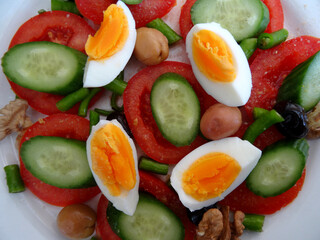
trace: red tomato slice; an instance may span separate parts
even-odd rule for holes
[[[320,50],[320,39],[308,36],[302,36],[287,41],[278,46],[274,47],[274,48],[262,51],[259,55],[257,55],[251,64],[250,67],[252,74],[252,78],[253,86],[250,98],[245,107],[248,114],[250,116],[254,107],[259,107],[267,109],[271,109],[274,105],[278,90],[284,79],[292,69],[313,55]]]
[[[186,0],[185,4],[182,6],[181,13],[179,21],[181,35],[185,40],[188,33],[191,29],[193,26],[192,19],[191,21],[191,16],[190,12],[193,5],[197,0]]]
[[[283,10],[281,3],[281,0],[262,0],[262,1],[268,8],[269,9],[270,21],[265,31],[266,32],[270,33],[281,29],[283,28],[284,21],[284,17]]]
[[[62,114],[55,114],[40,120],[27,129],[21,140],[20,146],[25,141],[31,138],[39,135],[44,136],[55,136],[75,139],[85,141],[89,135],[89,122],[87,119],[74,115],[60,113]],[[20,157],[20,169],[22,178],[27,188],[40,199],[50,204],[58,206],[66,206],[71,204],[85,202],[98,194],[100,190],[97,186],[88,188],[78,189],[64,189],[49,185],[41,181],[32,175],[25,167]]]
[[[269,32],[275,31],[280,29],[283,28],[284,19],[282,6],[280,0],[262,0],[267,7],[268,7],[270,15],[270,21],[268,26],[267,27],[266,31]],[[188,33],[193,26],[193,23],[192,23],[190,11],[193,5],[196,1],[197,0],[187,0],[183,6],[181,12],[179,23],[180,25],[181,36],[185,39]]]
[[[302,188],[304,182],[305,176],[305,170],[300,178],[294,186],[285,192],[277,196],[273,197],[264,198],[256,195],[249,190],[246,186],[245,182],[243,183],[226,197],[226,198],[218,203],[222,205],[230,206],[231,210],[235,211],[236,210],[240,210],[246,213],[261,214],[272,214],[291,203],[295,199]]]
[[[157,18],[161,18],[167,14],[176,4],[176,0],[161,0],[163,1],[155,0],[143,0],[140,4],[134,5],[128,5],[136,22],[136,28],[142,27],[151,21]],[[103,19],[103,11],[106,10],[109,5],[118,1],[116,0],[75,0],[77,6],[82,15],[93,21],[96,24],[100,25]]]
[[[202,137],[197,137],[191,145],[182,147],[176,147],[163,138],[152,115],[150,103],[150,93],[153,84],[158,77],[164,73],[169,72],[173,72],[181,75],[187,79],[195,91],[200,101],[202,113],[203,112],[216,101],[204,91],[194,76],[190,65],[183,63],[167,61],[155,66],[147,67],[142,70],[130,79],[123,95],[123,100],[124,110],[129,126],[136,141],[143,151],[151,158],[157,161],[172,164],[176,163],[183,157],[197,147],[206,142]]]
[[[48,11],[33,17],[27,21],[18,29],[10,43],[9,48],[13,47],[14,45],[23,43],[27,42],[38,41],[49,41],[62,44],[76,49],[85,53],[84,47],[89,34],[94,35],[95,32],[85,20],[78,15],[63,11]]]
[[[49,41],[63,44],[83,52],[85,52],[84,47],[89,34],[94,35],[95,32],[84,19],[74,14],[62,11],[53,11],[40,14],[33,17],[23,24],[18,30],[11,41],[9,48],[10,48],[17,44],[34,41]],[[56,103],[64,97],[62,96],[39,92],[30,89],[24,88],[10,81],[9,80],[12,90],[21,98],[27,100],[29,105],[36,110],[44,114],[51,115],[49,114],[60,113],[60,110],[56,108]],[[66,112],[68,113],[77,113],[79,104]]]
[[[170,10],[176,5],[176,0],[161,0],[163,1],[155,0],[143,0],[140,4],[136,5],[129,5],[129,7],[136,21],[136,28],[139,28],[144,26],[148,23],[157,18],[161,18],[171,11]]]
[[[95,24],[100,25],[103,19],[103,11],[107,9],[109,5],[118,3],[117,2],[117,0],[75,0],[76,5],[81,14],[85,17],[93,21]]]
[[[154,196],[172,210],[181,220],[184,226],[185,230],[185,240],[194,240],[196,226],[188,219],[186,209],[181,203],[177,194],[161,180],[154,176],[142,171],[139,171],[140,179],[140,190],[148,192]],[[97,217],[97,224],[96,231],[98,236],[99,236],[104,240],[121,240],[112,230],[107,220],[106,212],[108,201],[103,195],[100,199],[98,204]]]

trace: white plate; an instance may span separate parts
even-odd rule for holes
[[[13,163],[18,163],[18,157],[17,152],[14,146],[15,136],[11,136],[0,142],[0,239],[13,240],[21,239],[28,240],[40,239],[53,240],[61,240],[65,239],[58,231],[55,222],[56,216],[61,208],[51,206],[34,197],[28,190],[22,193],[16,194],[9,194],[7,189],[3,167],[8,164]],[[320,216],[320,193],[318,185],[320,182],[320,160],[319,162],[320,151],[319,147],[320,141],[310,141],[310,156],[307,163],[307,173],[304,186],[300,194],[294,202],[280,211],[272,215],[266,217],[263,233],[252,233],[246,232],[241,239],[246,240],[257,240],[284,239],[299,240],[303,239],[310,240],[318,240],[320,235],[320,229],[318,226],[318,220]],[[39,9],[50,9],[50,0],[14,0],[10,1],[0,0],[0,58],[4,54],[12,37],[19,26],[25,21],[36,14]],[[285,17],[285,26],[290,32],[289,38],[305,34],[320,37],[320,30],[319,26],[320,20],[320,0],[282,0]],[[0,74],[0,109],[15,97],[14,96],[2,72]],[[163,18],[177,31],[179,31],[178,24],[179,12],[179,8],[186,0],[177,0],[177,5],[167,17]],[[170,54],[170,59],[175,59],[181,61],[187,61],[183,50],[184,44],[182,43],[173,48]],[[41,115],[29,109],[29,112],[35,120]],[[95,208],[98,197],[88,203]]]

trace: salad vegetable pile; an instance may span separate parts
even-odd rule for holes
[[[42,9],[18,28],[1,60],[2,70],[17,98],[0,109],[0,141],[14,132],[20,163],[4,166],[8,192],[23,194],[26,189],[36,198],[57,209],[55,230],[60,238],[81,239],[115,239],[132,240],[151,239],[168,240],[247,239],[249,231],[255,239],[263,235],[265,219],[276,214],[295,200],[308,176],[307,164],[310,150],[309,140],[319,137],[320,66],[320,39],[308,35],[291,37],[284,25],[284,15],[281,0],[51,0],[51,9]],[[174,11],[177,29],[172,28],[172,19],[167,18]],[[42,117],[35,119],[29,113],[36,113]]]

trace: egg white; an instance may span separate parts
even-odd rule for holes
[[[239,45],[229,31],[221,27],[220,24],[213,22],[207,23],[196,24],[189,32],[186,38],[186,49],[189,59],[191,63],[194,74],[197,79],[206,92],[213,97],[219,102],[232,107],[241,106],[245,104],[248,100],[250,96],[251,92],[252,85],[251,74],[248,62],[246,57],[243,51]],[[226,44],[229,48],[232,54],[233,58],[234,65],[236,69],[236,77],[233,82],[225,83],[214,81],[209,80],[199,69],[196,64],[193,58],[192,45],[193,35],[201,30],[209,30],[213,32],[219,36]]]
[[[231,192],[243,182],[256,165],[261,155],[261,150],[257,148],[249,142],[241,139],[237,137],[231,137],[209,142],[201,146],[194,150],[183,158],[174,168],[170,179],[172,186],[178,194],[181,201],[183,205],[193,211],[209,206],[221,200]],[[237,161],[241,167],[241,171],[237,177],[234,181],[220,196],[203,201],[196,200],[190,195],[185,192],[182,187],[182,177],[184,172],[198,159],[202,156],[212,152],[221,152],[226,154],[232,157]]]
[[[139,197],[139,192],[138,194],[139,187],[139,183],[140,179],[138,171],[138,160],[137,151],[134,143],[132,139],[128,135],[120,123],[116,120],[100,120],[98,124],[92,127],[91,133],[86,143],[87,152],[87,156],[89,164],[91,170],[95,180],[102,193],[109,201],[113,203],[114,207],[128,215],[133,215],[136,209],[138,203]],[[120,196],[115,196],[111,195],[109,189],[104,185],[100,179],[94,172],[92,169],[91,148],[91,141],[94,134],[97,130],[110,123],[111,123],[119,127],[126,136],[131,146],[132,152],[134,158],[136,175],[136,183],[133,189],[129,191],[122,189]]]
[[[110,57],[103,60],[91,60],[86,62],[84,73],[83,83],[83,87],[99,87],[104,86],[113,81],[125,67],[132,55],[134,48],[136,40],[136,36],[135,21],[128,7],[122,1],[118,1],[117,4],[119,6],[123,9],[128,21],[128,28],[129,32],[127,40],[122,49]]]

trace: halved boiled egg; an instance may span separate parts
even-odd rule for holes
[[[128,215],[132,215],[135,211],[139,198],[138,190],[139,188],[139,179],[137,153],[135,145],[132,139],[127,134],[120,123],[116,120],[109,121],[107,120],[101,120],[98,124],[93,127],[86,144],[87,150],[87,156],[92,173],[98,186],[109,201],[111,201],[116,208]]]
[[[246,57],[243,51],[229,31],[223,28],[218,23],[212,22],[210,23],[196,24],[189,32],[186,39],[186,50],[191,63],[194,74],[197,79],[206,92],[221,103],[230,106],[243,106],[248,100],[251,93],[252,84],[250,68]]]
[[[261,155],[261,151],[249,142],[236,137],[231,137],[216,141],[212,141],[201,146],[194,150],[183,158],[174,168],[171,177],[171,184],[179,196],[181,202],[192,211],[194,211],[211,205],[221,200],[243,182],[256,165]]]
[[[111,4],[104,12],[104,18],[99,29],[94,36],[90,35],[86,43],[85,48],[88,58],[85,68],[83,84],[84,87],[100,87],[109,83],[115,79],[124,68],[132,55],[134,49],[136,37],[135,21],[128,7],[122,1],[118,1],[117,4]]]

